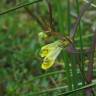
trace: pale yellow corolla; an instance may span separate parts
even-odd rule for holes
[[[46,70],[50,68],[50,67],[54,65],[56,59],[62,50],[62,49],[66,47],[71,43],[67,40],[69,39],[65,39],[63,40],[58,40],[52,43],[46,45],[42,47],[40,52],[40,56],[44,58],[43,61],[42,65],[41,66],[42,69]]]

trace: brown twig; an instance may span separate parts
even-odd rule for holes
[[[37,16],[39,15],[33,12],[36,10],[30,10],[29,8],[25,7],[24,7],[26,11],[32,18],[36,20],[39,25],[40,25],[43,30],[46,30],[45,25],[41,17],[39,16]]]
[[[48,6],[49,16],[49,21],[51,30],[52,32],[54,28],[53,27],[53,19],[52,10],[52,6],[50,0],[46,0]]]
[[[86,75],[87,79],[87,83],[90,84],[92,82],[93,78],[93,66],[94,60],[94,56],[96,45],[96,30],[94,33],[93,39],[92,42],[93,40],[92,44],[91,49],[90,47],[91,53],[89,55],[89,60],[87,72],[87,77]],[[88,88],[87,90],[86,88],[86,92],[87,96],[91,96],[92,92],[94,96],[94,90],[93,92],[92,88]]]
[[[85,4],[81,7],[80,13],[77,18],[76,23],[75,23],[73,28],[71,29],[70,33],[70,37],[74,39],[74,37],[76,33],[77,29],[82,17],[87,10],[88,10],[90,6],[93,1],[94,0],[90,0],[89,3]]]

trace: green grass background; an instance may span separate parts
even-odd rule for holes
[[[40,40],[38,36],[39,32],[44,32],[46,31],[40,27],[43,25],[38,24],[38,22],[28,14],[28,12],[23,8],[20,9],[0,16],[0,91],[0,96],[59,96],[56,94],[60,94],[63,92],[67,92],[83,86],[86,84],[77,64],[78,62],[76,55],[77,54],[68,54],[68,52],[62,52],[62,53],[52,68],[46,71],[42,70],[41,67],[42,59],[39,54],[40,50],[41,47],[46,44],[44,40]],[[81,6],[85,3],[83,0],[49,0],[52,4],[52,9],[54,25],[55,31],[64,36],[68,36],[70,31],[71,31],[73,26],[80,11]],[[89,65],[84,62],[88,59],[88,56],[84,55],[83,51],[83,48],[87,48],[91,46],[92,42],[93,34],[94,30],[96,30],[96,8],[92,7],[91,9],[84,14],[81,21],[75,36],[75,43],[76,48],[80,49],[80,60],[79,62],[84,72],[86,73],[87,65]],[[44,1],[37,4],[27,6],[32,12],[34,15],[36,12],[38,18],[43,18],[42,22],[44,23],[44,27],[47,27],[47,23],[49,23],[49,18],[48,7],[45,1]],[[29,1],[23,0],[17,0],[15,5],[13,1],[7,4],[6,1],[8,0],[1,0],[0,7],[0,12],[1,12],[8,9],[18,5],[18,4],[22,2],[25,3],[33,1],[31,0],[27,0]],[[70,94],[68,95],[70,96],[86,96],[84,92],[84,90]],[[96,59],[95,61],[96,54],[94,57],[94,75],[93,82],[96,82]],[[48,38],[47,42],[55,41],[57,39],[53,36],[52,36]],[[46,91],[44,93],[44,90],[48,90]],[[96,4],[95,1],[94,4]],[[58,89],[53,89],[56,88]]]

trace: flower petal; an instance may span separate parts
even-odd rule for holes
[[[60,45],[61,45],[61,41],[59,40],[57,41],[56,41],[50,44],[48,44],[42,47],[40,53],[41,58],[42,57],[46,57],[50,52],[54,50]]]
[[[54,63],[54,61],[50,59],[46,58],[46,61],[45,59],[41,66],[42,68],[42,69],[46,70],[50,68]]]
[[[46,70],[50,68],[54,63],[57,57],[60,53],[62,49],[61,47],[57,47],[56,49],[48,54],[47,57],[44,58],[44,63],[43,61],[41,68],[42,66],[42,69]]]

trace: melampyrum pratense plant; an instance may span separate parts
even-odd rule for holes
[[[42,69],[47,70],[48,69],[54,64],[57,57],[63,49],[67,47],[71,42],[71,39],[69,42],[69,40],[65,38],[61,40],[58,40],[50,44],[48,44],[42,47],[41,50],[40,54],[42,58],[43,57],[44,58],[43,62],[41,66],[42,66]]]
[[[92,28],[95,26],[92,26],[94,22],[90,21],[91,17],[88,19],[86,15],[86,14],[91,15],[90,11],[94,11],[96,7],[94,3],[95,0],[35,0],[30,3],[23,4],[22,2],[19,6],[19,4],[15,7],[8,10],[0,13],[0,16],[7,13],[14,11],[23,7],[24,7],[24,12],[26,12],[31,18],[36,20],[36,22],[42,30],[42,32],[38,33],[38,41],[43,44],[40,51],[39,52],[39,56],[41,56],[40,60],[42,61],[39,65],[41,64],[41,69],[42,73],[40,76],[33,78],[31,75],[32,79],[33,80],[29,80],[31,78],[29,77],[27,78],[29,81],[26,84],[26,79],[23,83],[22,84],[20,80],[18,80],[19,84],[11,83],[9,81],[7,88],[8,94],[6,95],[11,96],[16,95],[18,94],[22,96],[51,96],[68,96],[66,95],[73,96],[95,96],[96,94],[96,89],[92,86],[96,86],[96,80],[95,82],[96,76],[96,64],[94,67],[94,59],[96,55],[95,53],[96,41],[96,28]],[[44,84],[48,81],[46,85],[48,85],[46,90],[42,90],[45,89],[45,84],[43,87],[39,85],[37,87],[38,82],[42,83],[41,82],[45,81],[44,82]],[[16,78],[14,75],[15,80],[20,79],[21,74],[26,74],[24,73],[19,74],[17,70],[15,74],[13,71],[16,69],[12,69],[12,71],[16,76],[18,74],[20,75]],[[11,26],[13,29],[10,31],[14,32],[12,30],[17,28],[17,20],[15,20],[16,26],[14,26],[14,28]],[[26,6],[33,4],[36,4],[37,3],[39,4],[32,6],[32,11],[31,8]],[[31,87],[26,91],[27,87],[25,87],[26,85]],[[17,89],[18,85],[19,87],[23,87],[25,88],[21,88]],[[59,56],[61,61],[58,60]],[[52,77],[51,75],[56,75]],[[0,81],[0,85],[1,85],[3,85],[1,83]],[[56,88],[53,88],[53,84],[54,86]],[[30,88],[32,92],[28,92],[30,91]],[[43,77],[44,79],[43,81],[42,79]],[[0,86],[0,90],[2,87]],[[15,67],[18,69],[17,66]],[[61,76],[60,78],[58,77]],[[17,93],[14,92],[16,91]]]

